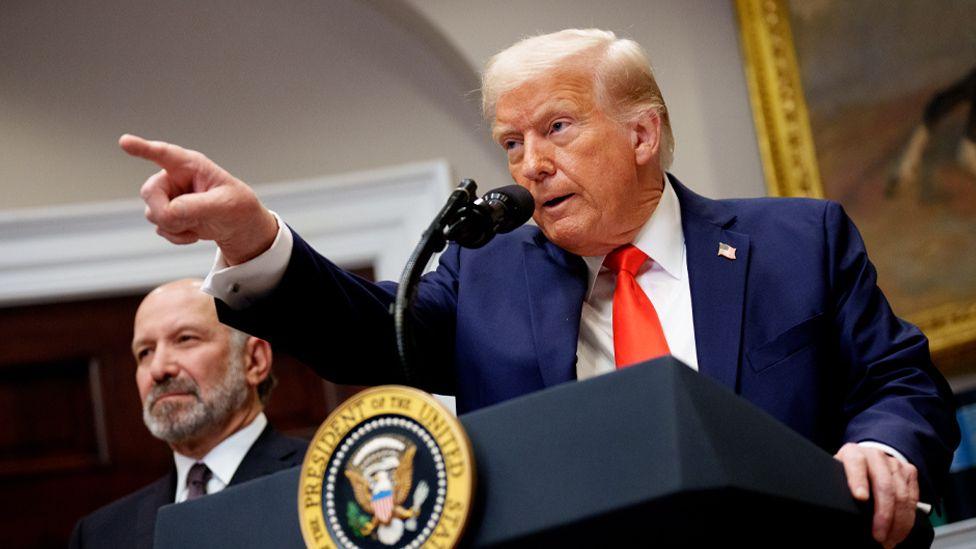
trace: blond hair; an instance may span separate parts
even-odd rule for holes
[[[620,122],[630,121],[647,111],[654,111],[661,119],[661,136],[660,159],[663,170],[669,168],[673,157],[674,141],[667,109],[646,54],[634,40],[617,38],[613,32],[596,29],[567,29],[558,32],[526,38],[493,56],[487,63],[482,75],[482,107],[485,118],[490,121],[494,118],[496,103],[500,96],[545,73],[574,62],[583,62],[592,67],[595,93],[601,105]]]

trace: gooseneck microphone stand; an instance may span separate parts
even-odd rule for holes
[[[493,190],[480,199],[476,195],[477,185],[472,179],[463,179],[449,197],[446,204],[423,234],[420,242],[408,260],[401,278],[392,312],[394,319],[397,347],[405,382],[413,386],[417,383],[412,347],[413,342],[408,315],[415,297],[422,272],[433,254],[442,251],[449,240],[467,248],[480,248],[489,242],[496,234],[507,233],[524,224],[531,216],[534,209],[533,197],[527,190],[517,185],[510,185]]]
[[[417,380],[414,369],[411,328],[406,316],[416,296],[418,283],[425,267],[432,256],[445,248],[448,239],[447,234],[460,217],[464,210],[476,200],[477,185],[472,179],[463,179],[449,197],[445,205],[422,235],[421,239],[408,260],[400,279],[393,310],[397,349],[406,385],[415,385]]]

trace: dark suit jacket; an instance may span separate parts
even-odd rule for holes
[[[857,230],[837,203],[806,199],[707,200],[675,182],[685,238],[699,369],[832,453],[847,441],[877,440],[901,451],[920,471],[924,499],[944,478],[959,435],[951,406],[949,386],[931,364],[927,340],[918,329],[896,317],[876,284],[876,275]],[[587,285],[584,261],[554,245],[535,227],[524,227],[474,251],[451,245],[442,255],[437,270],[425,276],[418,292],[413,320],[422,369],[418,384],[428,390],[455,395],[461,413],[574,379],[582,302]],[[372,284],[342,271],[297,237],[284,279],[269,297],[240,312],[217,302],[221,319],[300,357],[325,377],[341,383],[366,384],[402,382],[389,306],[395,297],[395,283]],[[735,261],[717,255],[720,241],[737,248]],[[296,311],[312,311],[319,321],[308,322]]]
[[[161,506],[172,503],[175,498],[176,472],[174,468],[169,474],[149,485],[108,505],[81,519],[76,525],[71,537],[70,548],[94,548],[103,547],[107,549],[132,548],[152,548],[157,511]],[[274,430],[269,424],[254,443],[240,464],[229,484],[235,485],[301,464],[308,444],[305,440],[283,435]]]

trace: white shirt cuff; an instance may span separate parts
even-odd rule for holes
[[[906,464],[910,463],[900,452],[885,444],[879,442],[867,440],[869,441],[862,441],[858,442],[858,445],[865,447],[878,449],[897,459],[901,462]]]
[[[277,220],[278,232],[270,248],[256,257],[239,265],[229,266],[218,248],[213,266],[200,289],[205,292],[222,301],[235,310],[243,309],[271,293],[282,279],[289,262],[293,246],[293,236],[277,213],[271,212]]]

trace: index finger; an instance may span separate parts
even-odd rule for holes
[[[162,168],[172,172],[186,168],[193,160],[192,152],[176,145],[161,141],[150,141],[138,136],[124,133],[119,139],[119,145],[128,154],[152,161]]]

